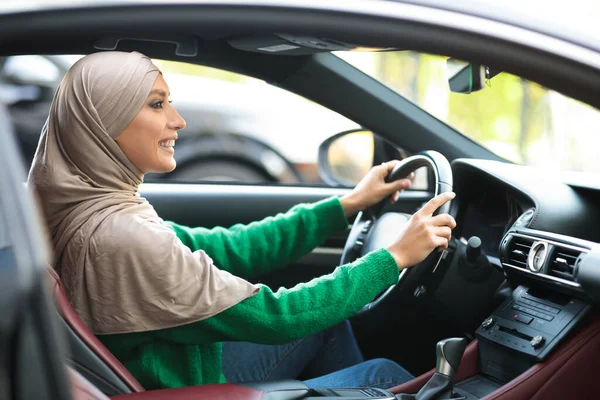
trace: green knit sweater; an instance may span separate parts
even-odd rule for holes
[[[281,288],[275,292],[263,284],[257,294],[210,318],[182,326],[153,331],[98,336],[103,343],[147,389],[169,388],[226,382],[221,372],[223,341],[247,341],[266,344],[286,343],[328,328],[350,317],[382,291],[398,281],[399,272],[394,260],[386,249],[370,253],[350,264],[338,267],[332,273],[295,286],[289,289]],[[333,197],[313,204],[302,204],[294,207],[289,212],[246,225],[236,225],[228,229],[219,227],[211,229],[186,227],[169,223],[183,243],[193,251],[202,249],[213,259],[218,267],[241,277],[248,279],[284,266],[305,255],[329,236],[348,227],[339,198]]]

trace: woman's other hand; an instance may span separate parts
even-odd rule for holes
[[[432,199],[411,217],[398,237],[387,249],[395,259],[399,268],[402,269],[416,265],[422,261],[436,248],[446,249],[450,240],[451,234],[456,225],[454,218],[448,214],[440,214],[436,216],[432,216],[433,212],[445,203],[455,197],[455,193],[449,192],[438,195]]]
[[[389,196],[391,203],[396,201],[401,191],[410,187],[411,183],[410,179],[400,179],[386,184],[385,179],[392,170],[401,161],[393,160],[374,167],[368,173],[348,195],[343,196],[340,200],[346,216],[349,217],[378,203]]]

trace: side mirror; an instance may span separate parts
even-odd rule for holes
[[[489,68],[481,65],[477,65],[453,58],[449,58],[446,63],[446,67],[450,91],[457,93],[462,93],[467,94],[476,91],[482,90],[485,86],[486,79],[490,79],[489,72]]]
[[[373,165],[374,157],[374,149],[375,145],[373,132],[366,130],[351,130],[336,135],[324,141],[319,147],[318,160],[319,174],[322,180],[326,183],[333,186],[339,186],[352,187],[359,183],[362,178],[367,174]]]

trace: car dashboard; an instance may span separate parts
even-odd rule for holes
[[[588,293],[578,280],[578,269],[582,261],[600,240],[600,230],[597,225],[600,218],[599,190],[589,187],[573,187],[560,181],[547,171],[501,162],[480,160],[458,159],[453,162],[454,187],[457,197],[452,211],[458,223],[454,235],[464,242],[474,235],[480,238],[482,251],[487,255],[493,265],[503,268],[508,278],[518,282],[533,282],[554,290],[571,294],[591,300],[595,297],[595,293]]]
[[[547,171],[513,164],[487,160],[457,159],[452,164],[455,191],[457,195],[451,210],[457,222],[454,233],[465,248],[469,239],[475,236],[481,240],[480,248],[490,266],[502,271],[512,289],[510,293],[480,325],[475,333],[479,340],[482,372],[502,382],[508,382],[537,362],[544,360],[600,300],[600,229],[596,226],[600,218],[600,190],[591,186],[566,184]],[[514,355],[507,358],[507,351]]]

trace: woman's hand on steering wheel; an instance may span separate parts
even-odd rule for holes
[[[387,249],[394,258],[400,270],[413,266],[423,261],[435,248],[446,249],[451,237],[452,229],[456,227],[456,222],[452,216],[447,214],[432,215],[438,208],[455,197],[455,193],[451,192],[445,192],[433,198],[410,218],[397,238]]]
[[[380,165],[372,167],[368,174],[363,178],[351,192],[340,199],[345,215],[349,217],[374,205],[389,197],[392,203],[396,201],[401,191],[410,187],[411,183],[410,179],[401,179],[388,183],[384,180],[388,175],[400,161],[396,160],[385,162]]]

